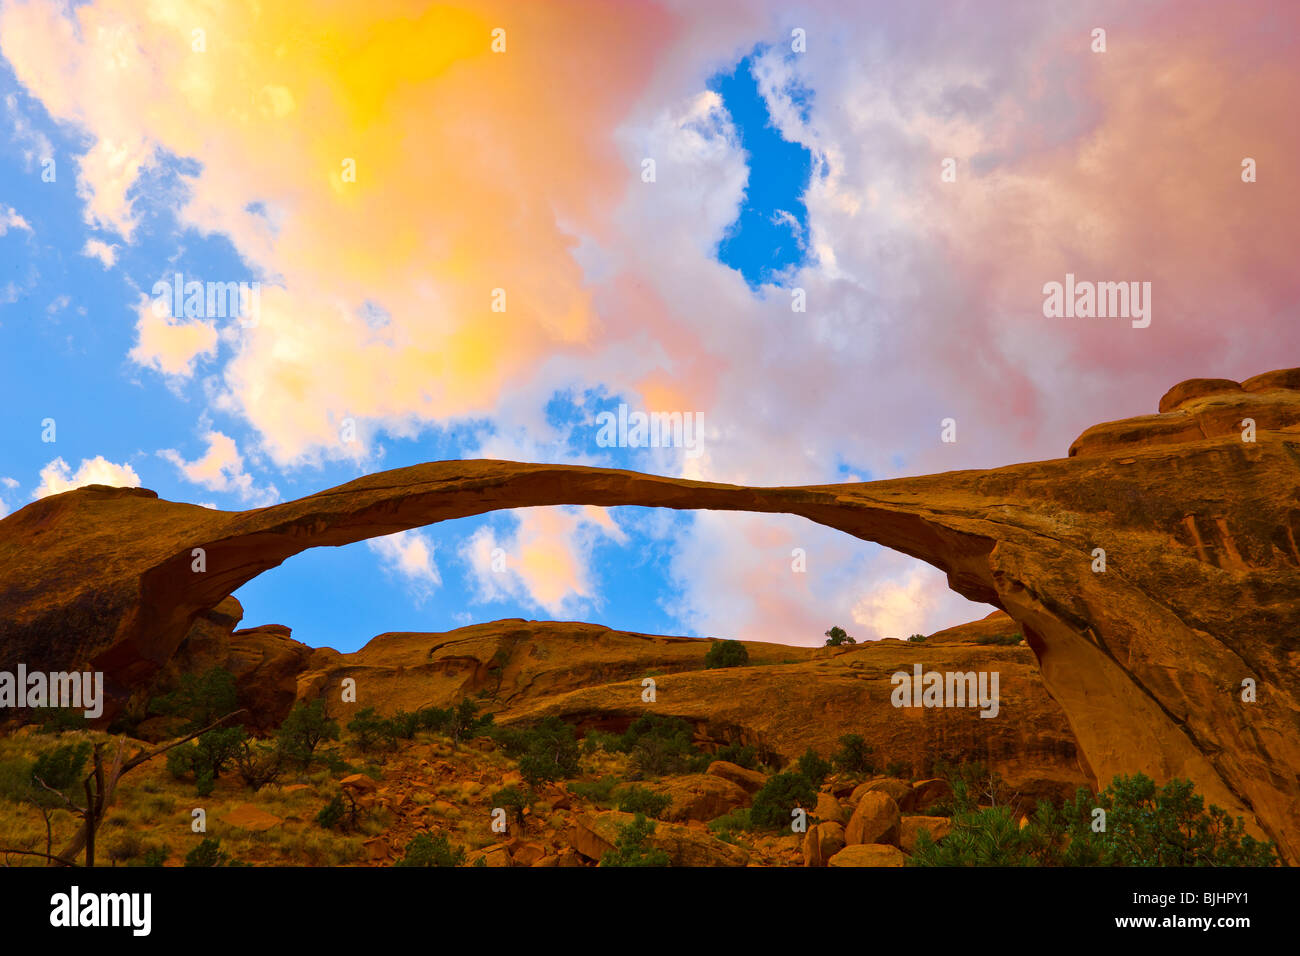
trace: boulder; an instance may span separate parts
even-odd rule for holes
[[[918,835],[923,831],[927,831],[933,841],[938,842],[948,835],[952,826],[951,818],[943,817],[917,816],[904,816],[901,820],[899,831],[899,846],[909,854],[914,851]]]
[[[880,790],[873,790],[862,794],[846,829],[846,843],[851,844],[897,843],[901,818],[899,807],[888,794]]]
[[[707,769],[707,774],[727,780],[737,785],[752,795],[762,788],[765,784],[767,779],[765,775],[757,771],[750,770],[733,763],[725,761],[714,761]]]
[[[752,801],[749,793],[737,784],[718,775],[706,774],[689,774],[666,779],[649,787],[655,792],[670,796],[673,802],[663,815],[664,819],[672,822],[705,821],[712,820],[737,808],[748,806]]]
[[[261,832],[269,830],[283,823],[283,819],[249,803],[244,803],[235,807],[220,817],[222,821],[231,826],[253,832]]]
[[[858,844],[847,846],[829,859],[828,865],[832,867],[902,867],[906,865],[906,858],[902,851],[893,846],[877,844]]]
[[[895,778],[886,777],[869,781],[856,788],[851,798],[854,805],[858,803],[864,793],[874,791],[883,792],[892,798],[903,812],[912,809],[914,797],[912,786],[905,781]]]
[[[808,829],[803,842],[803,853],[804,865],[808,867],[827,866],[828,860],[846,846],[844,826],[836,822],[825,822]]]
[[[818,796],[814,814],[819,821],[843,824],[847,817],[843,807],[833,793],[821,792]]]
[[[950,802],[954,794],[951,787],[947,780],[938,778],[917,781],[913,786],[914,797],[912,808],[918,813],[923,813],[936,805]]]

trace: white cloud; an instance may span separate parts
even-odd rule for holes
[[[188,377],[193,373],[193,364],[201,357],[209,357],[217,354],[218,334],[213,323],[199,320],[179,320],[155,314],[152,300],[143,296],[137,310],[137,343],[129,354],[131,359],[142,366],[153,368],[169,376]]]
[[[82,250],[82,255],[98,259],[103,265],[105,269],[110,269],[115,265],[117,258],[117,245],[108,243],[95,238],[89,238]]]
[[[567,507],[524,508],[512,516],[517,524],[512,532],[499,538],[491,525],[480,528],[461,549],[461,556],[467,563],[479,603],[514,599],[543,609],[554,618],[575,614],[586,603],[598,600],[591,563],[595,545],[603,539],[625,544],[627,537],[606,509],[589,506],[581,508]]]
[[[32,495],[33,500],[92,484],[100,484],[115,487],[140,487],[140,477],[129,464],[116,464],[107,460],[102,455],[91,459],[83,459],[75,474],[61,456],[53,460],[40,470],[40,483]]]
[[[244,470],[244,458],[240,453],[234,439],[214,429],[204,436],[209,445],[205,455],[189,463],[174,449],[163,449],[158,452],[158,456],[175,465],[185,479],[206,489],[237,494],[241,500],[251,502],[259,507],[271,504],[278,500],[278,492],[274,485],[258,488],[254,483],[253,476]]]
[[[20,229],[29,233],[33,232],[29,223],[12,207],[0,205],[0,236],[4,235],[11,229]]]
[[[413,529],[377,538],[368,539],[367,546],[378,555],[387,570],[405,579],[417,604],[422,603],[442,581],[434,558],[435,544],[424,532]]]

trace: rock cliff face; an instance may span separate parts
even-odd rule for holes
[[[1025,635],[1049,691],[1065,713],[1091,776],[1104,781],[1119,772],[1192,777],[1209,800],[1241,814],[1278,843],[1288,860],[1300,860],[1300,399],[1300,371],[1287,369],[1238,383],[1209,379],[1180,384],[1167,394],[1157,414],[1088,429],[1066,459],[871,483],[777,488],[738,487],[594,468],[487,461],[436,462],[372,475],[302,499],[250,512],[229,513],[161,501],[152,492],[94,486],[37,501],[0,522],[0,668],[62,669],[87,663],[106,672],[106,686],[119,702],[167,663],[197,620],[248,580],[308,547],[340,544],[503,508],[554,504],[633,505],[791,513],[901,551],[944,569],[954,590],[1007,612]],[[1254,685],[1254,699],[1243,700],[1243,682]]]

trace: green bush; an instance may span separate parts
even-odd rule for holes
[[[845,632],[844,628],[834,626],[825,633],[826,638],[825,646],[830,646],[837,647],[846,644],[856,644],[856,640]]]
[[[618,810],[658,818],[671,806],[672,800],[669,795],[656,793],[644,787],[633,785],[623,790],[619,796]]]
[[[747,769],[754,770],[758,767],[757,750],[753,745],[744,745],[734,742],[726,745],[715,752],[711,757],[711,761],[724,761],[732,763]]]
[[[424,832],[415,836],[407,845],[403,858],[393,865],[403,867],[454,867],[463,866],[466,860],[466,850],[459,846],[452,848],[446,834],[439,834],[435,837]]]
[[[598,750],[606,752],[614,752],[618,750],[619,736],[593,728],[584,735],[582,746],[583,753],[589,755],[593,754]]]
[[[753,826],[750,808],[737,808],[722,816],[716,818],[707,824],[708,829],[718,838],[725,842],[734,843],[736,833],[751,830]]]
[[[885,775],[889,777],[902,778],[908,778],[911,774],[911,765],[899,760],[892,760],[885,766]]]
[[[816,802],[816,789],[808,778],[797,772],[784,772],[773,775],[755,795],[750,812],[750,820],[753,828],[779,830],[788,828],[793,820],[792,811],[798,807],[811,812]]]
[[[380,747],[389,748],[396,745],[396,729],[392,722],[378,715],[373,707],[367,707],[357,712],[354,717],[346,726],[352,737],[352,742],[364,753],[368,753]]]
[[[823,758],[812,748],[808,748],[796,763],[796,771],[807,779],[815,789],[820,788],[827,776],[831,773],[832,767],[831,763]]]
[[[508,755],[518,760],[520,772],[527,784],[534,789],[545,783],[575,777],[580,771],[580,752],[574,728],[557,717],[550,717],[529,728],[496,727],[491,730],[491,735]]]
[[[749,653],[742,642],[734,640],[714,641],[704,659],[706,668],[724,668],[749,665]]]
[[[867,744],[864,738],[857,734],[846,734],[839,738],[840,749],[832,756],[832,762],[838,771],[849,774],[874,773],[874,764],[871,758],[874,748]]]
[[[208,726],[238,709],[238,699],[234,675],[223,667],[215,666],[199,675],[186,674],[181,677],[178,685],[172,692],[154,699],[149,708],[151,712],[163,715],[184,718],[186,722],[181,732],[188,734]]]
[[[342,824],[348,812],[340,795],[335,794],[332,798],[319,812],[315,818],[316,824],[325,829],[336,829]]]
[[[633,772],[637,777],[651,777],[700,771],[706,768],[710,758],[696,750],[693,743],[694,727],[684,719],[654,714],[645,714],[631,724],[620,740],[619,749],[630,755]]]
[[[166,766],[169,772],[176,780],[194,774],[196,784],[214,782],[228,766],[240,753],[248,739],[245,731],[240,727],[214,729],[199,736],[195,742],[173,748],[167,752]],[[200,795],[211,793],[210,788],[206,792],[200,787]]]
[[[396,738],[406,740],[413,739],[420,726],[419,713],[412,713],[399,709],[389,721],[391,735]]]
[[[241,743],[233,758],[238,773],[245,785],[255,792],[278,779],[283,773],[285,761],[284,755],[278,744],[259,743],[246,738]]]
[[[980,645],[989,645],[1012,646],[1018,645],[1023,639],[1023,634],[1017,631],[1016,633],[1007,635],[978,635],[973,639],[973,643]]]
[[[1115,778],[1109,787],[1094,796],[1081,788],[1073,799],[1058,807],[1044,800],[1022,828],[1008,804],[982,808],[973,803],[971,783],[958,777],[965,794],[956,794],[951,832],[937,845],[922,833],[909,864],[917,866],[1274,866],[1278,861],[1272,844],[1258,841],[1244,832],[1244,821],[1213,805],[1207,809],[1189,780],[1173,780],[1159,788],[1144,774]],[[1106,810],[1105,831],[1093,832],[1095,808]]]
[[[579,781],[572,781],[567,784],[567,789],[575,795],[605,809],[613,808],[615,798],[613,794],[614,789],[623,781],[617,775],[607,774],[594,781],[587,782]]]
[[[667,867],[671,860],[665,852],[650,845],[649,841],[656,828],[656,824],[650,821],[642,814],[636,814],[633,820],[619,827],[615,847],[603,855],[600,864],[604,867]]]
[[[325,716],[323,701],[315,700],[309,703],[296,704],[279,729],[277,737],[282,752],[289,758],[299,763],[304,770],[310,767],[317,748],[325,740],[338,740],[340,735],[338,723]]]
[[[516,787],[510,786],[500,790],[492,797],[492,806],[508,810],[508,816],[513,818],[516,826],[522,831],[526,826],[526,812],[536,798],[535,794],[530,790],[522,790]]]
[[[908,642],[917,643],[924,643],[927,639],[926,635],[916,633],[908,637]]]
[[[205,837],[202,842],[186,855],[184,867],[218,867],[227,861],[227,856],[220,848],[220,839],[215,837]]]

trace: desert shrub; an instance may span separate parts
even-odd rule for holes
[[[668,855],[663,851],[650,845],[650,838],[655,832],[656,824],[650,821],[642,814],[637,813],[633,820],[619,827],[615,847],[603,855],[600,864],[604,867],[666,867],[670,862]]]
[[[597,751],[612,752],[618,750],[619,736],[596,729],[588,730],[583,738],[582,749],[584,754],[591,755]]]
[[[466,858],[466,850],[461,846],[452,847],[446,834],[438,834],[436,837],[426,833],[417,834],[407,845],[403,857],[393,865],[403,867],[455,867],[464,865]]]
[[[521,831],[526,827],[526,810],[531,806],[535,799],[535,794],[530,790],[522,790],[511,785],[496,792],[491,799],[493,808],[501,808],[506,810],[508,817],[512,818]]]
[[[1117,776],[1107,788],[1095,795],[1081,788],[1073,799],[1059,806],[1043,800],[1022,827],[1010,805],[981,807],[974,803],[974,784],[958,774],[953,785],[961,784],[965,793],[956,795],[951,832],[940,844],[923,834],[909,863],[915,866],[1272,866],[1278,861],[1272,844],[1259,841],[1244,832],[1244,821],[1213,805],[1207,808],[1189,780],[1173,780],[1159,788],[1144,774],[1129,777]],[[1093,832],[1094,809],[1106,810],[1105,831]]]
[[[831,773],[832,767],[831,763],[823,758],[813,748],[808,748],[796,763],[796,772],[804,776],[812,785],[815,789],[820,788],[827,776]]]
[[[899,760],[892,760],[887,763],[884,771],[886,776],[898,778],[908,778],[911,774],[911,765]]]
[[[332,829],[339,828],[347,815],[347,809],[340,794],[335,794],[331,799],[318,813],[315,818],[316,824],[324,829]]]
[[[477,706],[471,698],[464,698],[456,707],[450,720],[446,726],[447,735],[456,743],[472,736],[474,732],[480,728],[481,724],[477,714]]]
[[[711,758],[697,752],[693,744],[694,730],[691,724],[683,719],[655,714],[645,714],[632,723],[619,740],[619,749],[629,754],[634,774],[639,777],[655,777],[667,774],[681,774],[704,769]]]
[[[234,675],[223,667],[215,666],[199,675],[187,674],[182,676],[177,687],[169,693],[154,699],[149,708],[152,713],[183,718],[186,722],[181,732],[187,734],[210,725],[218,719],[238,709],[238,699]]]
[[[309,703],[300,703],[295,705],[279,729],[277,736],[280,748],[287,758],[298,762],[304,770],[309,768],[317,748],[325,740],[339,740],[339,727],[337,722],[325,716],[323,702],[316,700]]]
[[[202,796],[212,791],[207,785],[214,782],[241,751],[248,738],[246,732],[240,727],[214,729],[201,735],[192,743],[176,747],[168,751],[166,764],[168,771],[177,780],[192,774]]]
[[[233,758],[239,775],[244,784],[255,792],[278,779],[283,773],[285,761],[284,755],[278,745],[255,742],[246,738],[241,743]]]
[[[1082,789],[1062,808],[1061,817],[1069,838],[1063,861],[1068,866],[1274,866],[1278,861],[1272,843],[1260,841],[1245,832],[1244,821],[1213,804],[1207,807],[1191,781],[1174,779],[1159,788],[1149,777],[1139,774],[1130,777],[1120,776],[1094,797]],[[1097,834],[1092,831],[1093,808],[1105,809],[1106,830]]]
[[[857,734],[846,734],[839,738],[840,747],[832,757],[832,763],[838,771],[849,774],[870,773],[874,772],[874,764],[871,758],[874,748],[867,744],[864,738]]]
[[[186,856],[184,866],[189,867],[215,867],[220,866],[228,860],[227,855],[220,848],[220,838],[214,837],[205,837],[200,844],[190,851]]]
[[[398,710],[389,721],[392,736],[399,739],[409,740],[413,738],[420,726],[418,713],[412,713],[402,710]]]
[[[973,643],[980,645],[989,645],[1012,646],[1018,645],[1023,639],[1023,633],[1017,632],[1012,634],[994,635],[978,635],[973,639]]]
[[[672,801],[669,795],[656,793],[644,787],[633,785],[623,790],[619,795],[618,810],[658,818],[671,806]]]
[[[927,639],[926,635],[917,633],[911,635],[907,638],[908,642],[915,643],[924,643]]]
[[[834,626],[825,633],[826,639],[825,646],[833,646],[837,647],[846,644],[856,644],[856,640],[852,637],[842,628],[837,626]]]
[[[154,867],[160,867],[164,866],[169,856],[167,846],[160,844],[156,844],[146,848],[142,854],[128,862],[127,866]]]
[[[742,642],[734,640],[714,641],[704,659],[706,668],[723,668],[743,666],[749,664],[749,653]]]
[[[758,761],[756,747],[749,745],[744,745],[734,742],[719,749],[711,756],[711,760],[726,761],[751,770],[757,769]]]
[[[38,732],[43,734],[60,735],[66,732],[85,728],[87,724],[84,709],[68,708],[49,708],[42,711],[42,718],[37,725]]]
[[[363,752],[367,753],[379,747],[390,747],[395,745],[396,735],[394,724],[377,714],[373,707],[367,707],[357,712],[354,717],[346,726],[352,737],[352,742]]]
[[[428,707],[417,710],[416,719],[418,728],[423,730],[440,731],[450,722],[453,716],[453,710],[449,708]]]
[[[587,782],[579,781],[572,781],[567,784],[567,789],[572,793],[582,799],[586,800],[606,809],[612,808],[614,803],[613,790],[623,781],[617,775],[607,774],[594,781]]]
[[[794,808],[803,808],[810,811],[816,804],[816,789],[808,778],[798,772],[784,772],[773,775],[755,795],[750,812],[750,820],[753,827],[761,829],[784,829],[790,826]]]
[[[736,833],[750,830],[753,826],[750,808],[737,808],[711,821],[707,825],[708,829],[717,837],[727,842],[734,842]]]
[[[114,865],[136,859],[144,853],[144,840],[138,833],[127,831],[115,837],[107,846],[107,854],[109,859]]]
[[[531,788],[536,788],[547,782],[572,778],[579,773],[580,753],[574,728],[557,717],[549,717],[531,728],[493,728],[491,735],[508,755],[518,760],[520,773]]]

